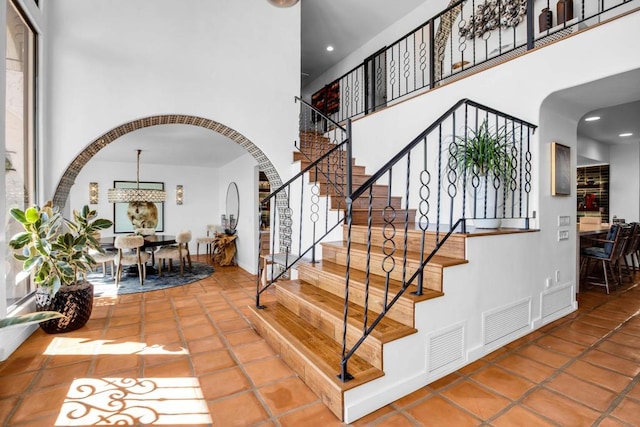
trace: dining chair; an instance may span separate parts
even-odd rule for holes
[[[117,268],[115,280],[116,282],[116,286],[118,286],[122,275],[122,267],[135,265],[137,266],[140,285],[143,285],[146,277],[146,262],[150,259],[150,255],[145,251],[140,249],[144,246],[144,239],[142,236],[134,235],[125,235],[121,236],[117,236],[113,245],[118,249],[118,254],[115,258],[115,264]]]
[[[106,277],[107,265],[109,265],[111,273],[111,278],[115,277],[115,259],[117,255],[117,252],[112,250],[105,250],[101,251],[94,249],[89,249],[89,254],[94,260],[98,264],[102,264],[103,277]],[[101,237],[100,232],[94,233],[94,237],[99,241]]]
[[[213,248],[213,244],[216,238],[216,234],[221,228],[220,226],[213,224],[209,224],[207,227],[206,236],[196,237],[196,253],[199,257],[199,247],[202,243],[206,248],[206,255],[212,254]]]
[[[155,253],[155,257],[158,261],[158,275],[162,277],[162,267],[165,260],[169,260],[169,272],[171,272],[172,266],[172,260],[178,260],[180,263],[180,276],[184,276],[185,261],[188,262],[190,272],[192,269],[192,264],[189,249],[189,243],[192,237],[191,231],[182,231],[177,234],[175,239],[177,244],[172,246],[165,246],[159,249]]]
[[[623,267],[624,272],[624,276],[629,279],[630,282],[633,282],[633,275],[635,271],[634,262],[633,257],[636,251],[639,238],[640,240],[639,228],[639,224],[635,222],[628,224],[627,228],[629,228],[629,236],[619,262],[621,268]],[[631,266],[629,265],[629,261],[631,261]]]
[[[581,262],[580,275],[585,278],[585,284],[589,284],[599,286],[604,286],[608,295],[610,292],[610,283],[612,279],[618,284],[620,283],[620,260],[624,252],[625,244],[630,236],[631,228],[622,226],[621,224],[613,224],[609,230],[605,239],[590,239],[597,245],[581,249]],[[597,263],[601,260],[602,266],[603,281],[597,281],[598,276],[588,275]]]

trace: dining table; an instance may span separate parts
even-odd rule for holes
[[[154,247],[174,244],[176,243],[175,236],[176,235],[160,234],[151,235],[143,236],[144,240],[144,244],[141,249],[153,248]],[[107,251],[111,250],[115,250],[115,240],[117,236],[108,236],[104,237],[101,237],[99,241],[100,245],[103,249]]]
[[[144,239],[144,243],[140,250],[145,250],[151,248],[151,265],[146,265],[146,274],[156,274],[154,252],[153,248],[160,246],[171,245],[176,243],[176,236],[167,234],[155,234],[142,236]],[[106,236],[99,239],[100,246],[106,251],[116,251],[115,244],[115,240],[117,236]],[[129,268],[136,271],[128,271],[127,275],[137,275],[137,270],[136,266],[132,266]]]

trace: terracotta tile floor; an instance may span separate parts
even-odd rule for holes
[[[159,424],[177,426],[325,426],[342,425],[249,325],[247,307],[253,300],[255,277],[236,267],[219,267],[212,277],[180,288],[96,300],[94,312],[86,328],[68,334],[48,335],[38,330],[6,361],[0,363],[0,417],[3,426],[35,426]],[[607,297],[600,288],[579,294],[579,310],[498,350],[484,358],[357,421],[355,426],[631,426],[640,424],[640,274],[634,284],[627,284]]]

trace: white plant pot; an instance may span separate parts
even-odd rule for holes
[[[477,191],[474,192],[474,188],[470,186],[467,187],[471,197],[470,198],[472,205],[469,211],[469,215],[473,215],[473,204],[477,206],[475,214],[477,216],[484,216],[485,190],[485,185],[486,177],[479,177],[480,182]],[[484,229],[496,229],[501,227],[501,218],[472,218],[472,223],[474,227]],[[494,207],[498,202],[498,213],[501,213],[501,208],[500,201],[496,201],[496,196],[499,196],[490,182],[487,189],[486,202],[487,208],[488,210],[487,215],[491,215],[494,211]]]

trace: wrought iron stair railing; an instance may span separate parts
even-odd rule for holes
[[[354,68],[323,87],[311,96],[311,103],[327,116],[338,122],[373,112],[407,96],[431,89],[441,84],[522,54],[528,50],[548,44],[582,29],[619,15],[638,6],[638,0],[528,0],[454,0],[447,8],[393,43],[380,49]]]
[[[267,265],[259,269],[256,292],[256,307],[261,308],[260,297],[273,282],[284,276],[303,258],[316,262],[316,248],[320,241],[344,222],[345,211],[344,206],[345,190],[351,190],[351,153],[350,120],[344,128],[296,96],[296,102],[300,102],[299,130],[301,135],[297,145],[301,158],[302,170],[277,189],[259,201],[259,218],[262,218],[262,211],[269,207],[270,213],[269,237],[270,245],[269,254],[259,254],[258,265]],[[330,197],[320,197],[323,192],[337,199],[337,206],[330,206]],[[261,262],[265,256],[269,262]]]
[[[454,231],[467,232],[467,219],[488,219],[499,218],[521,228],[529,228],[532,156],[531,151],[531,138],[536,126],[525,121],[467,99],[462,99],[428,127],[347,198],[346,212],[347,236],[346,271],[344,297],[344,319],[342,335],[342,359],[338,377],[343,381],[349,380],[348,361],[400,297],[410,289],[420,296],[429,284],[425,269]],[[362,197],[369,199],[366,221],[359,217],[358,224],[366,224],[367,241],[357,259],[365,259],[364,300],[364,313],[361,326],[363,336],[347,349],[347,321],[349,317],[350,279],[352,270],[364,268],[351,264],[354,203]],[[383,272],[385,286],[382,309],[374,319],[368,319],[369,286],[372,270]],[[374,218],[371,207],[375,184],[385,184],[387,189],[387,204],[382,211],[382,218]],[[373,223],[382,222],[383,247],[372,245]],[[495,167],[494,174],[483,180],[480,165],[491,159]],[[420,238],[419,260],[407,245],[411,234]],[[389,291],[392,277],[401,278],[401,288],[394,295]],[[435,244],[433,248],[427,246],[427,233],[435,233]],[[371,263],[373,258],[382,259],[381,265],[373,270]],[[402,196],[402,206],[392,202],[392,196]],[[408,260],[419,266],[411,271]],[[478,144],[482,145],[478,155],[474,154]],[[490,158],[491,143],[496,149]],[[412,214],[411,206],[417,208],[416,214]]]

